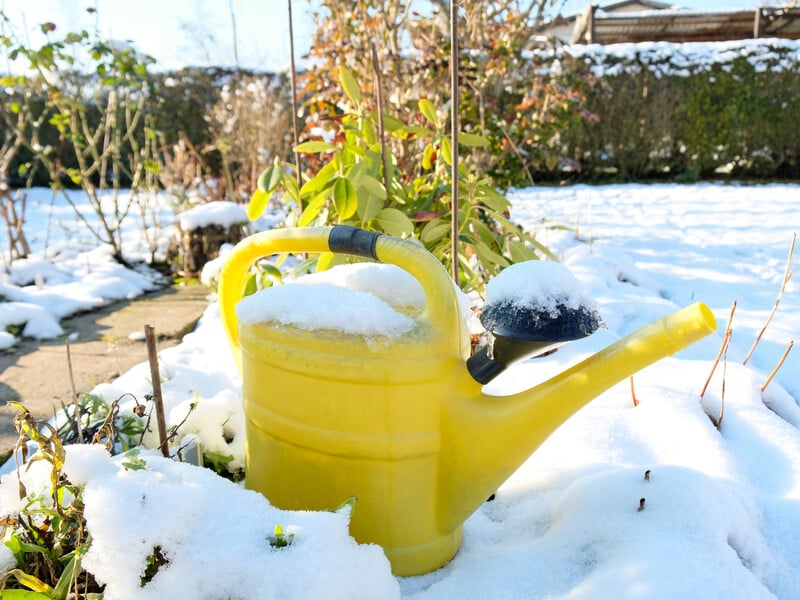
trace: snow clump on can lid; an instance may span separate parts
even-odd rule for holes
[[[560,313],[559,307],[565,307],[574,309],[593,304],[580,283],[568,268],[560,263],[541,260],[530,260],[509,266],[487,283],[486,290],[486,305],[495,304],[511,304],[546,312],[555,317]]]

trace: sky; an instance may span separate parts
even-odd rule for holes
[[[189,65],[218,65],[235,66],[234,39],[230,7],[235,21],[239,66],[261,70],[280,70],[288,68],[290,60],[288,22],[288,5],[286,0],[136,0],[0,0],[1,5],[19,33],[29,32],[35,44],[37,25],[43,22],[54,22],[63,31],[97,27],[103,37],[120,40],[132,40],[139,50],[156,58],[161,68],[168,69]],[[313,30],[310,2],[304,0],[292,0],[296,54],[298,62],[309,47]],[[683,0],[680,4],[686,8],[718,10],[734,8],[752,8],[762,3],[757,0]],[[586,4],[586,0],[567,0],[562,14],[578,13]],[[87,13],[86,8],[98,8],[94,15]],[[422,0],[415,0],[415,4],[423,5]]]

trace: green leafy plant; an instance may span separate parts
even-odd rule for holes
[[[315,157],[322,166],[298,188],[291,166],[277,159],[260,176],[248,210],[251,220],[259,217],[273,193],[282,191],[282,201],[304,207],[302,211],[295,210],[287,224],[301,227],[334,224],[346,224],[399,237],[417,237],[444,265],[452,262],[452,231],[451,190],[452,186],[451,143],[445,122],[432,102],[424,98],[418,101],[418,123],[405,124],[391,115],[382,115],[386,130],[395,140],[424,148],[413,174],[401,171],[397,161],[380,139],[380,116],[369,108],[352,74],[346,68],[340,67],[340,82],[350,107],[333,119],[338,125],[333,141],[309,140],[297,146],[297,151]],[[553,255],[545,247],[508,218],[510,203],[489,181],[463,163],[457,175],[459,183],[458,236],[460,284],[462,288],[481,290],[488,278],[514,262]],[[459,134],[460,143],[467,149],[486,146],[489,142],[481,136],[463,132]],[[310,259],[320,271],[349,259],[330,254]],[[300,265],[306,270],[311,264],[307,261]]]
[[[268,537],[269,545],[275,548],[282,548],[290,546],[294,540],[295,535],[292,533],[285,533],[282,526],[280,524],[276,524],[274,530],[274,534]]]
[[[68,596],[81,597],[102,591],[91,574],[82,569],[81,560],[91,544],[83,513],[82,488],[71,483],[63,472],[65,451],[57,432],[49,423],[38,423],[22,405],[12,401],[11,405],[19,411],[13,422],[20,436],[14,451],[22,459],[17,468],[20,499],[27,500],[21,511],[5,516],[1,524],[3,541],[13,554],[17,566],[4,575],[0,582],[3,598],[66,600]],[[20,469],[42,461],[50,464],[50,495],[30,494],[21,480]],[[28,441],[38,445],[38,450],[31,455],[28,449]]]

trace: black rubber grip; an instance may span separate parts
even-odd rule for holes
[[[378,237],[383,234],[363,230],[355,227],[343,225],[337,225],[332,228],[329,237],[328,243],[330,252],[348,254],[378,260],[375,250]]]

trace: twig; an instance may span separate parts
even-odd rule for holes
[[[732,334],[731,325],[732,320],[737,304],[734,300],[728,319],[722,343],[711,370],[700,394],[700,398],[702,399],[705,393],[721,357],[726,350]]]
[[[789,342],[787,347],[779,361],[775,367],[764,382],[761,387],[761,391],[764,392],[766,388],[773,378],[784,362],[793,346],[794,340]]]
[[[721,428],[724,415],[726,382],[727,360],[727,352],[729,344],[726,342],[723,354],[723,370],[721,394],[721,403],[719,415],[716,425],[718,432]],[[730,341],[730,335],[726,335]]]
[[[67,360],[72,396],[72,403],[74,407],[74,413],[77,412],[76,425],[79,444],[84,444],[82,424],[82,409],[81,404],[78,399],[74,378],[73,368],[71,358],[71,353],[69,340],[67,337],[65,341]]]
[[[169,457],[169,449],[160,379],[155,335],[153,326],[145,325],[145,333],[153,390],[153,398],[155,406],[160,444],[159,446],[164,457]]]
[[[288,7],[289,29],[290,59],[290,66],[292,93],[291,97],[292,103],[292,116],[294,147],[296,148],[299,144],[299,134],[297,118],[297,86],[296,82],[297,78],[295,60],[293,32],[293,20],[292,15],[291,0],[287,0]],[[302,186],[302,180],[300,158],[300,153],[295,149],[294,153],[296,173],[296,179],[298,187],[298,195],[297,199],[298,205],[298,210],[302,213],[303,208],[300,196],[299,191]]]
[[[376,83],[376,97],[380,142],[383,183],[388,197],[389,192],[388,171],[388,166],[386,160],[385,128],[383,114],[383,94],[381,73],[377,51],[375,43],[371,43],[372,53],[372,59],[373,67]]]
[[[451,166],[452,170],[451,193],[451,242],[452,264],[452,276],[457,286],[459,281],[458,270],[458,234],[459,230],[458,215],[459,202],[458,197],[458,173],[459,143],[458,136],[459,84],[458,23],[458,0],[450,0],[450,25],[451,47],[451,137],[452,147]]]
[[[746,365],[748,361],[777,310],[786,286],[791,278],[793,272],[791,267],[793,252],[796,240],[796,234],[793,234],[784,274],[783,281],[773,308],[765,323],[743,361],[743,364]]]
[[[630,387],[632,399],[634,407],[638,406],[639,405],[639,401],[636,395],[634,385],[634,378],[632,375],[630,378]]]

